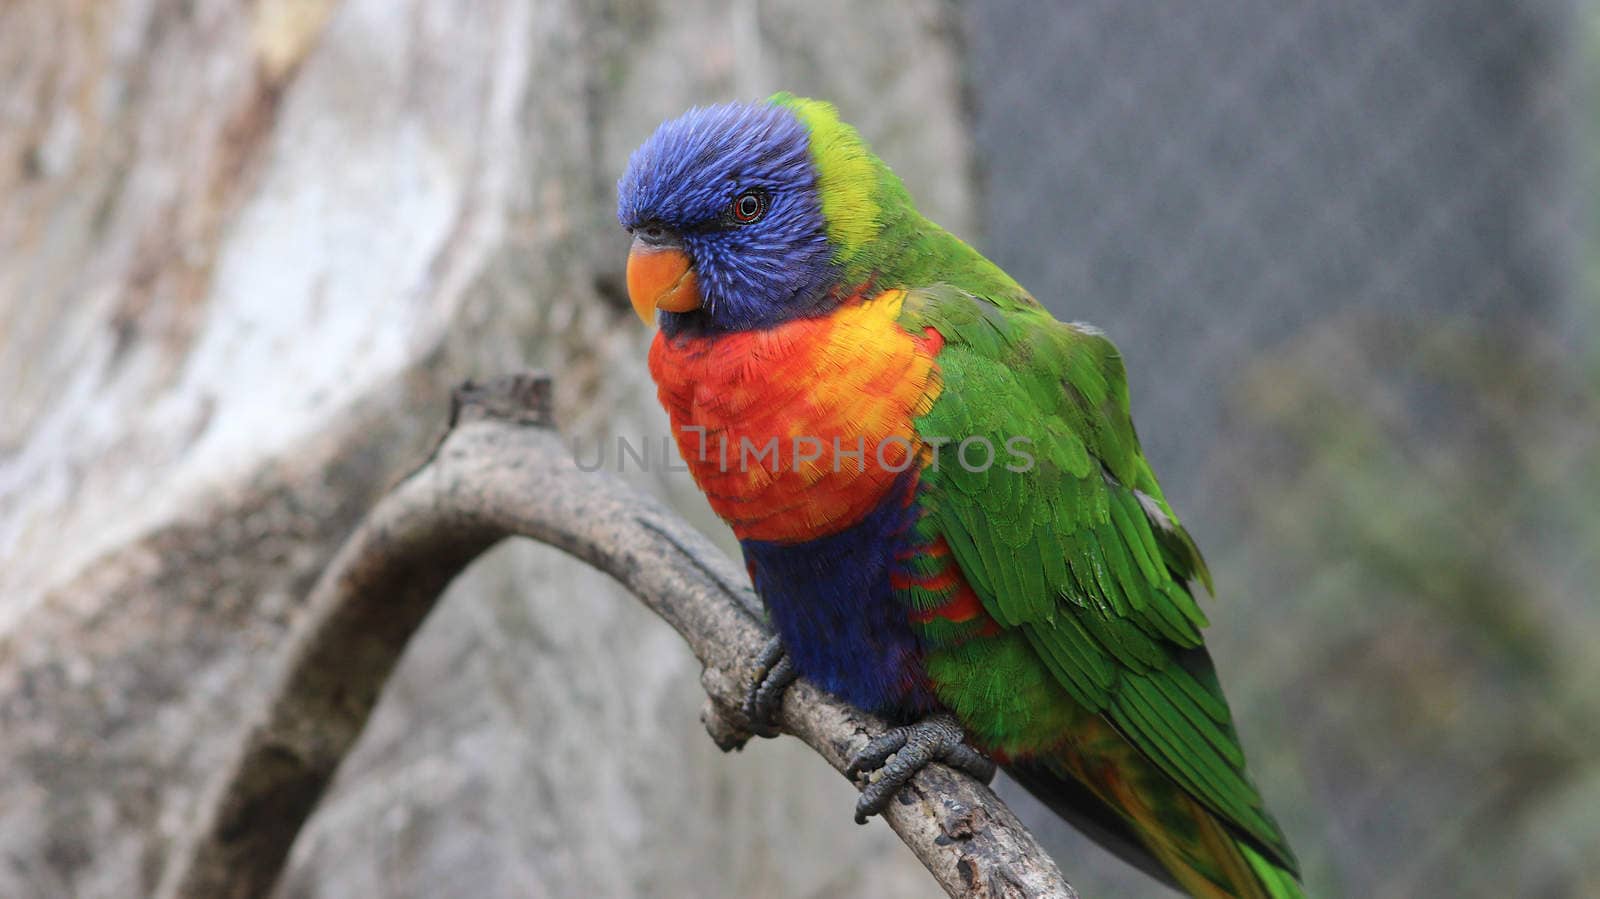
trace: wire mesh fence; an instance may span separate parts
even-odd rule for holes
[[[1211,640],[1262,786],[1300,851],[1314,896],[1600,896],[1600,602],[1600,421],[1595,393],[1594,160],[1600,156],[1592,89],[1600,14],[1585,4],[1499,0],[1326,0],[1192,4],[1081,0],[1045,9],[1019,0],[977,0],[968,10],[980,163],[985,180],[982,247],[1061,316],[1101,325],[1124,350],[1145,449],[1219,575]],[[1085,895],[1137,895],[1149,889],[1062,832],[1053,834]]]

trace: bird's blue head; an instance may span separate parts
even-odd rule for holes
[[[664,331],[738,331],[762,328],[795,318],[820,314],[838,302],[833,290],[838,275],[811,148],[811,129],[794,107],[775,102],[699,107],[663,124],[632,156],[618,186],[620,223],[634,236],[628,267],[628,289],[635,309],[648,323],[659,309]]]

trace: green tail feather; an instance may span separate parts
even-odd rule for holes
[[[1267,859],[1246,843],[1241,843],[1240,848],[1251,867],[1272,899],[1305,899],[1304,890],[1294,876]]]
[[[1305,899],[1295,873],[1272,859],[1251,841],[1172,783],[1163,773],[1136,755],[1126,743],[1103,732],[1080,746],[1080,752],[1062,752],[1055,758],[1017,761],[1005,766],[1008,775],[1079,830],[1138,869],[1197,899]],[[1101,783],[1092,782],[1090,772],[1100,772]]]

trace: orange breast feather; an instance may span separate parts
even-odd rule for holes
[[[861,520],[885,498],[906,469],[922,457],[924,449],[913,428],[913,419],[927,410],[937,395],[940,383],[934,359],[943,343],[935,331],[912,335],[896,323],[905,293],[893,289],[868,300],[848,303],[826,318],[796,320],[763,331],[707,336],[658,334],[650,351],[650,367],[685,462],[714,509],[742,539],[795,542],[835,533]]]

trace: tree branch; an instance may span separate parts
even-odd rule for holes
[[[453,577],[502,538],[521,535],[552,545],[613,576],[683,636],[704,666],[702,681],[709,698],[702,717],[720,747],[734,749],[750,738],[739,706],[755,675],[754,663],[768,635],[745,577],[710,541],[662,505],[611,476],[579,470],[549,422],[549,379],[526,374],[457,390],[449,430],[427,462],[386,496],[355,531],[320,578],[289,640],[287,662],[263,716],[249,731],[202,806],[196,827],[170,863],[158,894],[171,897],[261,897],[276,881],[294,838],[368,718],[402,650]],[[991,790],[962,774],[936,764],[921,772],[885,814],[889,824],[951,895],[987,897],[1075,897],[1053,861]],[[840,770],[884,723],[801,681],[786,693],[779,723]]]

